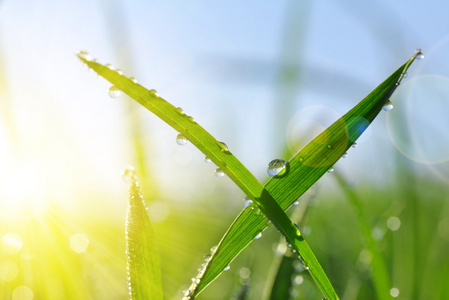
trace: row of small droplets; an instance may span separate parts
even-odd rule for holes
[[[122,176],[125,181],[129,183],[129,201],[127,209],[125,225],[126,254],[127,260],[127,265],[126,269],[127,273],[128,291],[129,296],[131,300],[135,292],[133,291],[132,286],[130,270],[132,260],[131,253],[134,246],[134,241],[130,239],[130,230],[133,220],[133,213],[132,208],[133,202],[136,196],[141,200],[144,205],[143,201],[143,197],[139,190],[139,185],[134,167],[130,167],[123,171]]]

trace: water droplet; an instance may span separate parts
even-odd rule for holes
[[[245,208],[249,206],[253,203],[253,200],[252,200],[247,197],[246,196],[243,200],[244,209]]]
[[[113,70],[113,68],[112,64],[109,64],[109,63],[105,65],[105,67],[110,69]]]
[[[273,177],[274,176],[280,176],[286,173],[288,162],[284,160],[280,159],[274,159],[269,163],[267,171],[268,175]]]
[[[84,59],[88,61],[91,61],[92,59],[88,52],[85,50],[80,50],[77,54],[77,56]]]
[[[262,232],[259,232],[254,238],[254,239],[258,239],[262,236]]]
[[[179,145],[185,145],[187,142],[187,138],[182,134],[178,134],[176,139],[176,143]]]
[[[295,206],[299,204],[299,201],[295,201],[294,203],[293,201],[293,205],[295,205]]]
[[[211,247],[210,251],[212,252],[210,253],[215,253],[218,248],[218,245],[214,245],[216,246]]]
[[[342,158],[347,158],[348,154],[346,153],[345,152],[342,156]]]
[[[155,95],[155,96],[159,97],[158,92],[157,94],[157,90],[153,89],[150,89],[149,91],[150,93]]]
[[[210,158],[206,157],[204,158],[204,162],[209,163],[212,161]]]
[[[115,70],[119,75],[123,75],[123,71],[121,69],[117,69]]]
[[[230,267],[229,265],[225,267],[223,271],[227,271],[231,268]]]
[[[191,116],[186,116],[189,121],[193,123],[194,122],[195,122],[194,118]]]
[[[383,105],[382,109],[385,111],[389,111],[393,109],[393,105],[391,101],[388,101]]]
[[[215,176],[218,177],[222,177],[226,174],[219,168],[218,167],[215,171]]]
[[[222,152],[229,152],[228,146],[223,142],[219,142],[221,149]]]
[[[419,51],[417,55],[416,54],[416,59],[420,60],[424,59],[425,56],[424,55],[418,48],[417,51]]]
[[[408,77],[408,74],[407,73],[403,73],[403,77],[401,78],[405,78],[404,79]]]
[[[209,262],[210,258],[211,260],[212,255],[209,253],[208,253],[204,255],[203,258],[205,262]]]
[[[129,77],[129,81],[130,80],[135,83],[137,83],[137,82],[136,78],[132,77]]]
[[[182,115],[183,113],[184,115],[184,112],[182,108],[181,107],[177,107],[176,109],[178,112],[179,113]]]
[[[327,172],[331,173],[334,172],[334,167],[333,169],[332,167],[328,169]]]
[[[122,172],[122,177],[124,181],[128,183],[130,180],[136,176],[135,172],[135,168],[132,166],[131,166],[127,168]]]
[[[332,147],[333,146],[329,144],[327,145],[328,149],[331,149]]]
[[[116,98],[120,97],[122,92],[121,91],[120,89],[115,86],[111,86],[113,87],[110,87],[108,94],[111,98]]]
[[[358,145],[355,141],[351,146],[352,148],[356,148]]]

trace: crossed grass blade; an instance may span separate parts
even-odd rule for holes
[[[231,261],[259,234],[267,227],[267,217],[292,244],[304,261],[311,275],[324,295],[328,299],[339,299],[313,253],[294,224],[289,220],[284,211],[326,172],[357,139],[374,119],[388,100],[402,79],[408,68],[420,51],[417,51],[411,58],[357,105],[346,114],[313,140],[289,161],[288,172],[281,178],[272,178],[264,187],[255,178],[231,153],[231,152],[189,117],[153,92],[148,90],[129,79],[93,61],[89,61],[79,54],[79,58],[95,71],[184,135],[219,167],[257,204],[264,214],[255,214],[248,210],[244,210],[233,223],[221,241],[217,249],[187,293],[186,297],[194,297],[216,278]]]

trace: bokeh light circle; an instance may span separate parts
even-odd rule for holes
[[[387,123],[389,135],[395,146],[402,154],[415,161],[427,164],[432,164],[441,163],[449,160],[449,119],[448,115],[449,109],[449,78],[438,75],[426,75],[414,78],[404,84],[405,85],[393,95],[392,100],[396,109],[387,114]]]
[[[77,253],[81,253],[85,252],[89,244],[89,240],[87,236],[84,234],[80,233],[76,233],[70,237],[70,248]]]
[[[310,105],[296,112],[289,122],[286,133],[288,149],[292,153],[296,153],[305,145],[324,130],[342,116],[330,107],[322,105]]]
[[[19,286],[15,288],[12,294],[12,300],[32,300],[34,297],[33,291],[29,287],[25,286]]]
[[[449,78],[441,75],[426,75],[417,77],[404,82],[401,88],[393,95],[392,100],[396,108],[387,114],[387,125],[390,138],[397,149],[405,156],[414,161],[427,165],[430,170],[437,176],[449,184],[449,119],[448,115],[449,109]]]

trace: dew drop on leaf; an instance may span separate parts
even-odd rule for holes
[[[227,271],[231,268],[230,267],[229,265],[225,267],[223,271]]]
[[[334,168],[330,167],[332,168],[329,168],[327,172],[331,173],[334,172]]]
[[[136,78],[132,77],[129,77],[129,81],[130,80],[135,83],[137,83],[137,82]]]
[[[123,71],[121,69],[117,69],[115,70],[119,75],[123,75]]]
[[[204,255],[203,258],[205,262],[207,262],[211,259],[212,255],[209,253],[208,253]]]
[[[187,142],[187,138],[182,134],[178,134],[176,138],[176,143],[179,145],[185,145]]]
[[[285,174],[287,168],[288,162],[284,160],[280,159],[273,159],[269,164],[267,170],[268,175],[273,177],[274,176],[280,176],[284,174]]]
[[[157,91],[158,90],[152,89],[148,91],[150,92],[150,93],[158,97],[160,96],[158,94]]]
[[[215,176],[218,177],[222,177],[226,174],[219,168],[218,167],[215,171]]]
[[[112,65],[113,64],[109,64],[109,63],[104,66],[107,68],[113,70],[114,69]]]
[[[346,153],[345,152],[342,156],[342,158],[347,158],[348,154]]]
[[[224,152],[229,152],[228,146],[223,142],[218,142],[220,143],[221,151]]]
[[[252,200],[247,197],[246,196],[243,200],[244,209],[245,208],[249,206],[253,203],[253,200]]]
[[[113,87],[110,87],[108,94],[111,98],[116,98],[120,97],[122,92],[121,91],[120,89],[115,86],[111,86]]]
[[[210,158],[206,157],[204,158],[204,162],[209,163],[212,161]]]
[[[388,101],[383,105],[382,109],[385,111],[389,111],[393,109],[393,105],[391,101]]]
[[[358,145],[355,141],[351,146],[352,148],[356,148]]]
[[[416,50],[420,52],[417,54],[416,59],[420,60],[424,59],[425,56],[424,55],[420,50]]]
[[[258,239],[262,236],[262,232],[259,232],[254,238],[254,239]]]

